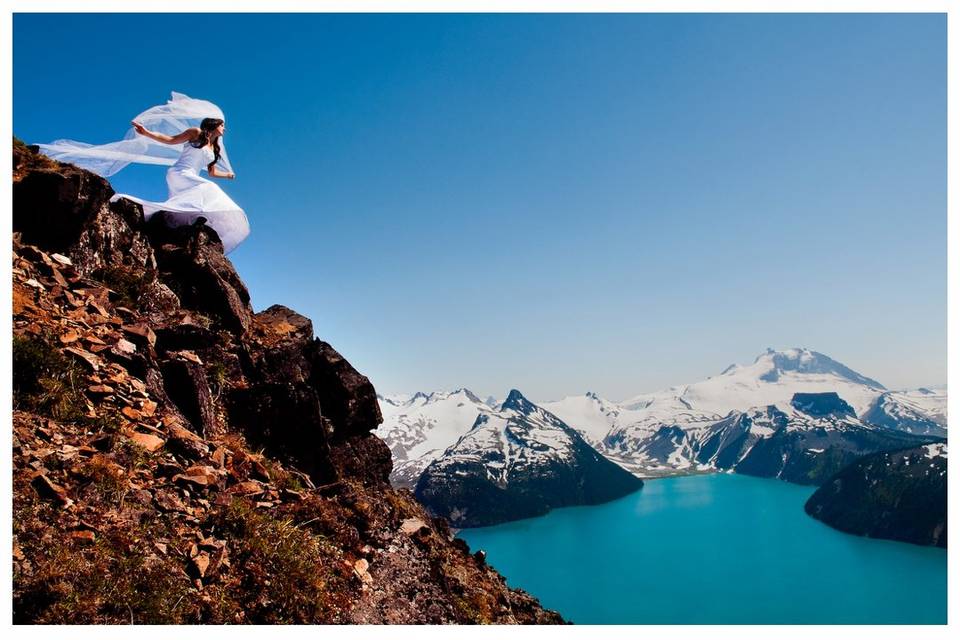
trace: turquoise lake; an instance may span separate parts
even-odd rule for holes
[[[802,507],[815,488],[738,475],[716,474],[647,481],[640,491],[605,505],[557,509],[542,517],[490,527],[463,530],[458,534],[474,549],[485,549],[488,562],[506,576],[509,586],[522,588],[575,624],[824,624],[947,623],[947,556],[944,550],[848,535],[832,529],[805,514]]]

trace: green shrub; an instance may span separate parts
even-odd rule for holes
[[[129,308],[135,308],[149,285],[155,280],[157,275],[155,270],[119,265],[111,265],[98,271],[93,275],[118,295],[117,305]]]
[[[262,624],[322,622],[329,619],[335,606],[329,598],[332,592],[344,597],[347,586],[341,585],[331,587],[331,582],[340,579],[327,565],[334,561],[330,552],[324,549],[322,539],[294,523],[292,519],[278,518],[257,510],[246,500],[237,499],[211,516],[214,534],[227,540],[234,569],[242,578],[232,600],[241,601],[247,621]]]
[[[13,396],[15,408],[45,415],[60,421],[76,421],[85,418],[86,401],[80,389],[83,383],[83,373],[78,364],[64,356],[51,342],[50,338],[25,335],[13,337]]]

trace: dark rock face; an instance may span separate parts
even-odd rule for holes
[[[272,456],[290,462],[311,476],[316,483],[323,484],[333,481],[337,478],[329,457],[329,440],[334,426],[323,417],[316,392],[303,384],[263,383],[234,391],[231,398],[230,409],[231,422],[243,430],[253,443],[265,446]]]
[[[828,479],[806,502],[805,511],[810,515],[839,530],[853,534],[942,547],[947,547],[947,470],[946,445],[936,443],[903,450],[884,452],[862,458]]]
[[[108,202],[115,192],[104,178],[69,165],[54,165],[29,171],[13,184],[13,198],[17,212],[13,220],[13,231],[21,234],[22,241],[49,251],[69,255],[78,274],[88,275],[109,265],[127,265],[144,269],[152,268],[154,264],[148,238],[132,230],[142,225],[142,209],[128,201]],[[26,148],[15,145],[13,162],[15,171],[34,162]]]
[[[200,363],[181,360],[165,360],[161,366],[163,382],[167,396],[196,429],[198,433],[206,437],[219,432],[216,410],[204,368]]]
[[[312,324],[308,319],[281,305],[276,305],[252,317],[247,353],[250,384],[231,392],[228,405],[231,419],[255,440],[285,459],[294,460],[320,483],[331,482],[339,476],[337,469],[348,466],[340,455],[337,465],[330,458],[330,444],[369,434],[382,421],[374,387],[328,344],[314,338]],[[388,476],[391,463],[389,449],[368,445],[357,445],[370,469],[379,475],[379,469],[386,464]]]
[[[311,380],[320,392],[321,398],[332,420],[341,426],[341,430],[333,435],[338,438],[352,434],[363,434],[373,429],[383,421],[374,388],[366,377],[359,374],[330,344],[317,340],[311,346],[311,360],[314,366],[312,371]]]
[[[626,495],[642,487],[643,481],[602,456],[574,430],[555,416],[530,402],[514,389],[496,414],[479,416],[471,431],[424,470],[416,485],[415,494],[433,513],[448,519],[456,526],[465,527],[484,526],[543,514],[556,507],[603,503]]]
[[[855,416],[856,412],[848,403],[841,399],[836,392],[824,392],[822,393],[795,393],[791,402],[793,407],[811,416],[820,417],[833,415],[840,416]]]
[[[151,219],[152,241],[160,270],[159,279],[178,295],[182,306],[208,315],[220,325],[233,332],[243,334],[248,330],[253,313],[248,291],[229,261],[224,255],[222,245],[214,230],[204,225],[166,229],[161,212]]]

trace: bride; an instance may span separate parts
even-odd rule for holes
[[[235,179],[222,140],[225,130],[223,114],[215,104],[174,92],[167,104],[150,108],[136,117],[124,140],[100,145],[94,145],[68,140],[58,140],[51,143],[38,145],[45,154],[57,160],[74,164],[105,177],[112,175],[131,162],[171,165],[167,172],[168,199],[163,202],[153,202],[125,194],[115,194],[110,201],[124,198],[139,203],[143,208],[145,220],[160,211],[166,212],[165,221],[172,226],[190,225],[200,218],[219,233],[225,252],[230,252],[249,235],[249,225],[244,211],[214,182],[200,175],[204,169],[211,178]]]

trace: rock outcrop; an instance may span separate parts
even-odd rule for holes
[[[51,161],[14,141],[13,279],[14,379],[13,493],[14,621],[28,623],[562,623],[524,592],[507,588],[504,579],[453,536],[445,520],[432,518],[407,490],[393,490],[388,483],[391,465],[389,448],[372,433],[381,420],[374,386],[330,345],[314,337],[310,320],[280,305],[255,313],[245,286],[224,253],[215,231],[203,225],[168,230],[158,214],[146,225],[139,206],[128,201],[108,202],[113,193],[108,182],[86,171]]]

